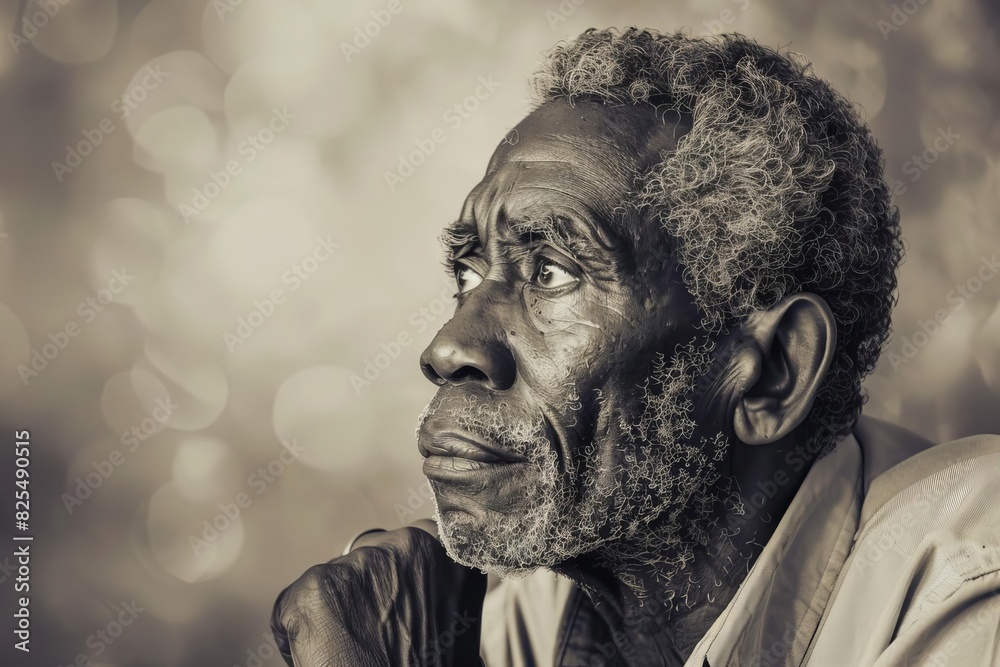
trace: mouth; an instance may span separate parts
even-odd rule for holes
[[[517,463],[527,461],[525,457],[506,452],[468,435],[454,432],[442,432],[421,437],[417,445],[423,457],[450,457],[488,464]]]
[[[418,449],[424,458],[423,471],[426,476],[442,482],[461,483],[482,483],[501,475],[513,472],[527,462],[527,458],[500,449],[468,435],[454,432],[443,432],[432,434],[423,434],[418,443]]]

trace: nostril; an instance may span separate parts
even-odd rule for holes
[[[439,375],[430,363],[423,362],[420,365],[422,371],[426,378],[435,384],[439,386],[446,384],[447,381]]]
[[[473,381],[485,384],[489,383],[489,379],[487,375],[473,366],[466,365],[461,367],[451,374],[451,381],[458,383],[469,381]]]

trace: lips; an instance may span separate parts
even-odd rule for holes
[[[526,458],[505,452],[464,434],[446,432],[419,438],[418,447],[423,457],[450,457],[488,464],[503,464],[524,462]]]
[[[426,476],[438,484],[483,490],[510,479],[524,470],[528,459],[501,450],[470,436],[453,432],[433,433],[424,432],[418,442],[418,447],[424,458],[423,471]]]

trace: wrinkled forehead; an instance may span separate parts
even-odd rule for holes
[[[672,151],[686,127],[676,119],[664,118],[651,106],[629,106],[609,107],[595,102],[579,101],[572,105],[563,99],[542,105],[519,123],[494,152],[484,178],[467,197],[462,213],[462,219],[484,222],[500,209],[510,216],[529,215],[546,207],[567,208],[595,217],[605,226],[611,226],[615,209],[626,203],[638,184],[637,179],[659,160],[665,151]]]
[[[522,120],[511,134],[499,145],[490,162],[488,172],[503,161],[536,154],[544,150],[542,146],[548,143],[548,149],[559,152],[559,146],[564,144],[564,156],[576,155],[576,150],[591,150],[595,159],[641,168],[650,165],[662,150],[673,149],[682,132],[680,117],[675,114],[661,114],[650,105],[610,106],[591,101],[582,100],[571,103],[566,100],[555,100],[542,105]]]

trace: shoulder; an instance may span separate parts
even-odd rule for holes
[[[950,650],[949,645],[980,622],[998,628],[1000,576],[1000,435],[978,435],[930,447],[902,461],[874,479],[862,506],[859,527],[848,563],[845,581],[852,580],[857,595],[865,597],[854,601],[881,609],[878,619],[872,618],[873,627],[884,627],[885,650],[934,653]],[[963,638],[963,651],[989,649],[993,641],[992,633]],[[965,618],[974,613],[975,623]],[[984,640],[983,647],[978,647],[978,639]]]
[[[996,641],[1000,619],[1000,435],[979,435],[924,448],[875,476],[861,506],[857,532],[834,591],[814,656],[851,655],[860,664],[901,665],[916,656],[958,664],[992,664],[1000,647]]]
[[[873,558],[881,559],[887,549],[896,554],[892,561],[929,559],[928,567],[919,570],[924,579],[943,568],[960,577],[973,577],[1000,568],[1000,516],[996,513],[1000,502],[1000,435],[977,435],[927,448],[893,466],[872,480],[862,506],[852,554],[853,567],[865,569]]]
[[[958,508],[944,500],[977,497],[977,493],[995,496],[1000,490],[1000,466],[996,465],[1000,458],[1000,435],[982,434],[924,448],[892,466],[872,479],[865,497],[861,517],[861,532],[880,517],[922,498],[927,499],[933,498],[936,506],[925,509],[940,517],[953,515]]]

